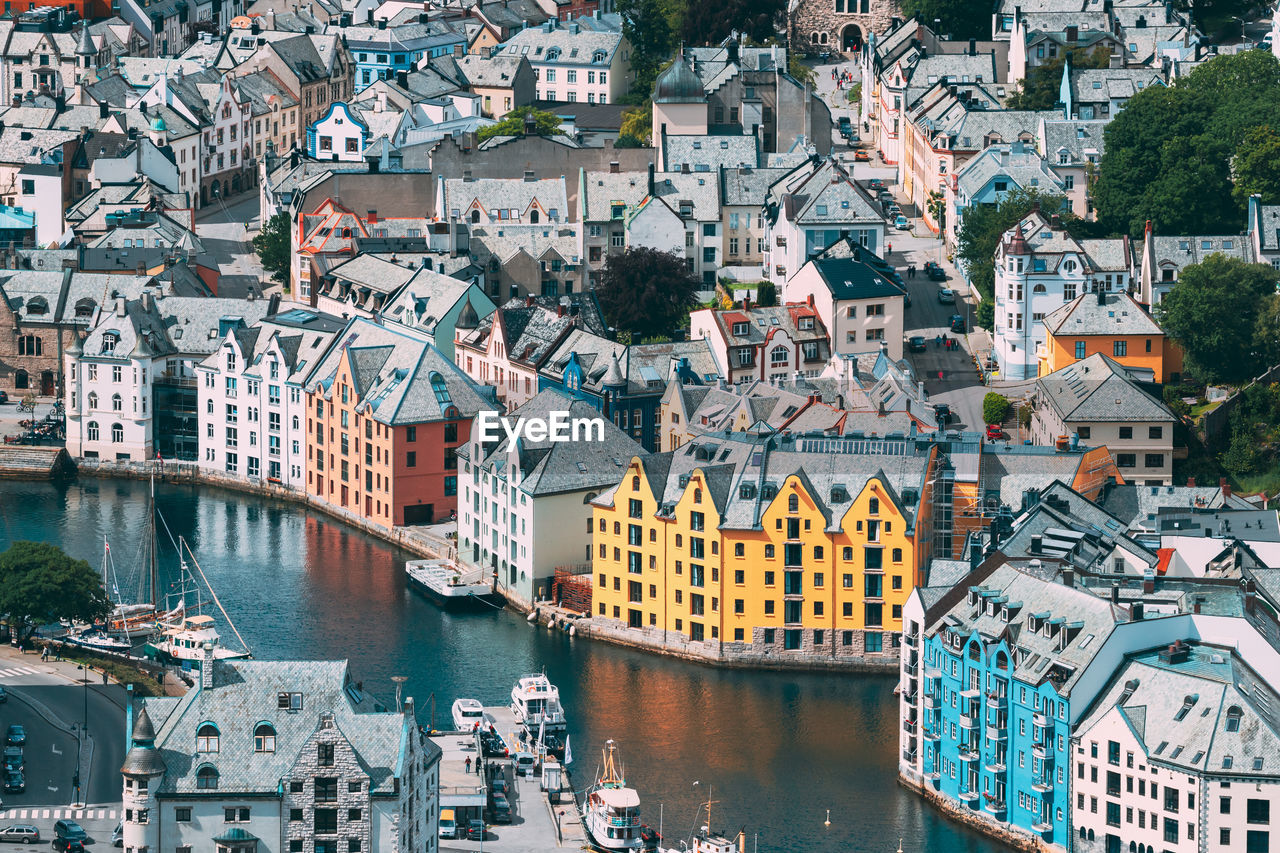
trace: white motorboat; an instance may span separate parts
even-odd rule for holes
[[[491,610],[499,606],[491,584],[486,579],[479,568],[465,571],[451,560],[416,560],[407,562],[405,567],[408,582],[426,594],[446,610],[466,610],[470,609]]]
[[[548,679],[544,673],[524,675],[516,683],[511,692],[512,703],[511,708],[517,722],[521,723],[530,734],[541,730],[545,733],[561,734],[568,727],[563,709],[560,703],[558,690]]]
[[[213,644],[213,659],[220,660],[249,658],[248,651],[238,651],[222,646],[212,617],[206,614],[195,614],[181,618],[179,622],[162,624],[160,637],[146,645],[145,654],[163,663],[179,665],[189,661],[193,668],[199,669],[205,644]]]
[[[615,758],[616,746],[614,740],[608,740],[603,754],[602,767],[599,777],[587,794],[584,812],[585,825],[595,846],[606,851],[623,850],[643,850],[647,846],[640,820],[639,797],[635,789],[628,787]]]
[[[460,698],[455,700],[452,706],[452,718],[455,731],[469,732],[483,723],[484,712],[482,704],[477,699]]]
[[[103,632],[96,630],[90,630],[75,634],[69,635],[63,639],[65,643],[96,651],[128,654],[132,649],[132,644],[126,640],[110,636]]]

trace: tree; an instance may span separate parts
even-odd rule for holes
[[[1008,415],[1011,405],[1008,399],[996,392],[987,392],[983,399],[983,413],[984,421],[988,424],[1003,424]]]
[[[481,142],[497,136],[519,136],[528,135],[527,119],[532,118],[534,122],[534,131],[532,135],[548,137],[561,135],[561,119],[553,113],[536,109],[528,105],[518,107],[509,112],[497,123],[481,128],[477,136]]]
[[[1232,167],[1235,183],[1232,193],[1237,203],[1242,207],[1246,205],[1250,194],[1260,194],[1262,204],[1274,204],[1280,201],[1280,137],[1270,125],[1262,125],[1252,129],[1246,136],[1241,147],[1233,157]]]
[[[651,145],[652,127],[652,104],[650,100],[646,100],[642,105],[623,111],[619,137],[615,143],[615,148],[647,147]]]
[[[757,284],[756,293],[756,304],[761,307],[772,307],[777,305],[777,292],[775,283],[771,281],[762,281]]]
[[[1084,48],[1070,48],[1059,56],[1029,70],[1024,78],[1006,100],[1005,107],[1012,110],[1050,110],[1061,102],[1061,85],[1064,64],[1069,60],[1072,69],[1095,68],[1107,68],[1110,62],[1110,50],[1091,50]]]
[[[684,8],[681,0],[620,0],[616,7],[622,18],[622,30],[631,46],[631,66],[635,76],[631,94],[641,99],[651,96],[656,77],[675,47],[676,33],[680,31]]]
[[[1182,270],[1177,284],[1164,298],[1157,310],[1158,318],[1166,333],[1182,347],[1186,361],[1196,376],[1211,382],[1239,383],[1247,380],[1273,361],[1279,349],[1275,339],[1259,339],[1269,326],[1265,318],[1268,310],[1274,311],[1276,287],[1280,272],[1265,264],[1251,264],[1216,252],[1200,263],[1187,266]]]
[[[681,325],[688,311],[695,303],[695,293],[702,284],[688,269],[683,258],[673,254],[646,247],[636,247],[608,256],[600,281],[595,293],[607,321],[612,327],[632,334],[633,338],[653,336],[669,336]]]
[[[64,618],[88,622],[104,617],[109,609],[109,603],[99,575],[91,569],[87,561],[73,559],[55,545],[17,540],[0,557],[0,612],[8,615],[11,627],[20,642],[28,640],[40,625],[52,623]]]
[[[934,21],[938,20],[939,35],[947,35],[956,40],[977,39],[984,40],[990,38],[992,4],[983,0],[903,0],[902,11],[904,19],[915,17],[928,27],[934,28]]]
[[[816,80],[813,68],[802,61],[799,51],[791,50],[788,54],[788,74],[803,84],[807,84],[812,88],[816,88]]]
[[[1250,146],[1272,142],[1258,128],[1280,128],[1280,63],[1267,51],[1249,50],[1234,54],[1217,56],[1171,86],[1152,85],[1137,93],[1105,129],[1105,151],[1092,192],[1100,223],[1112,232],[1140,235],[1149,219],[1161,233],[1173,234],[1220,233],[1224,223],[1243,220],[1243,202],[1251,190],[1265,192],[1280,184],[1280,163],[1266,156],[1272,149],[1255,154]]]
[[[280,212],[269,218],[257,235],[253,237],[252,244],[261,264],[272,280],[288,288],[290,280],[291,260],[290,233],[291,219],[288,213]]]
[[[744,35],[754,42],[761,42],[776,37],[783,19],[787,4],[781,0],[721,0],[717,2],[690,3],[685,10],[681,32],[685,43],[697,45],[718,44],[734,32]]]

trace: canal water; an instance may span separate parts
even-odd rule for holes
[[[769,673],[718,670],[535,629],[510,612],[454,615],[444,613],[404,584],[404,552],[300,507],[216,489],[157,485],[158,505],[172,535],[185,538],[256,658],[350,660],[356,678],[389,700],[394,696],[393,676],[406,675],[405,694],[415,697],[423,724],[429,721],[433,696],[437,722],[448,722],[452,700],[466,695],[488,703],[506,703],[517,676],[542,669],[559,686],[570,726],[574,781],[581,788],[593,779],[605,739],[616,740],[629,783],[639,790],[645,821],[657,827],[661,803],[664,835],[673,846],[699,825],[699,803],[712,797],[714,829],[746,832],[748,851],[815,851],[883,853],[927,851],[993,853],[1003,848],[940,817],[896,783],[897,720],[893,678],[812,673]],[[18,539],[51,541],[99,569],[104,535],[108,537],[123,593],[135,588],[146,514],[146,482],[84,479],[68,485],[0,481],[0,551]],[[176,581],[175,552],[161,528],[162,584]]]

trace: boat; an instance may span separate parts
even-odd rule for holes
[[[558,688],[551,684],[545,674],[538,673],[522,676],[513,687],[511,693],[512,702],[511,709],[517,722],[523,724],[525,731],[531,735],[540,730],[544,733],[562,734],[568,726],[559,698]]]
[[[712,830],[711,820],[711,807],[717,801],[711,800],[710,787],[708,787],[708,800],[700,806],[700,811],[705,808],[707,818],[706,823],[702,825],[699,832],[693,834],[688,842],[680,841],[681,848],[658,848],[657,853],[746,853],[746,844],[745,833],[740,830],[734,839]],[[901,844],[897,853],[901,853]]]
[[[584,814],[584,821],[594,846],[605,851],[646,849],[646,842],[640,821],[639,798],[637,791],[627,786],[616,760],[616,743],[609,739],[603,752],[602,768],[595,783],[587,792]]]
[[[104,551],[102,575],[103,585],[112,608],[103,622],[93,626],[94,630],[114,638],[120,638],[127,641],[130,647],[154,635],[157,631],[156,608],[152,603],[127,603],[122,595],[109,542],[104,538]],[[154,535],[149,539],[154,543]],[[85,633],[82,628],[78,633]],[[77,626],[72,626],[73,632]]]
[[[96,629],[92,629],[69,635],[63,638],[63,643],[101,652],[109,652],[121,654],[128,654],[133,649],[133,644],[126,640],[110,636],[104,632]]]
[[[408,561],[405,566],[408,582],[446,610],[486,609],[499,607],[500,600],[484,577],[482,570],[477,569],[465,572],[452,561],[440,559]]]
[[[455,731],[470,732],[483,722],[484,713],[482,704],[478,700],[466,698],[457,698],[452,705],[452,718]]]
[[[159,621],[159,636],[144,646],[143,655],[163,663],[199,669],[205,654],[205,645],[212,645],[212,655],[215,660],[246,659],[251,656],[246,644],[218,599],[185,539],[178,537],[178,548],[180,567],[180,580],[174,605]],[[238,650],[223,645],[213,617],[202,612],[203,601],[199,594],[202,585],[211,598],[242,647]],[[194,608],[187,606],[187,596],[193,591],[197,595]]]

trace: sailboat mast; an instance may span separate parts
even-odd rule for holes
[[[148,523],[150,534],[150,556],[149,579],[151,590],[151,603],[157,614],[160,610],[158,566],[157,555],[158,546],[156,534],[155,514],[156,510],[154,468],[150,476],[150,497]]]

